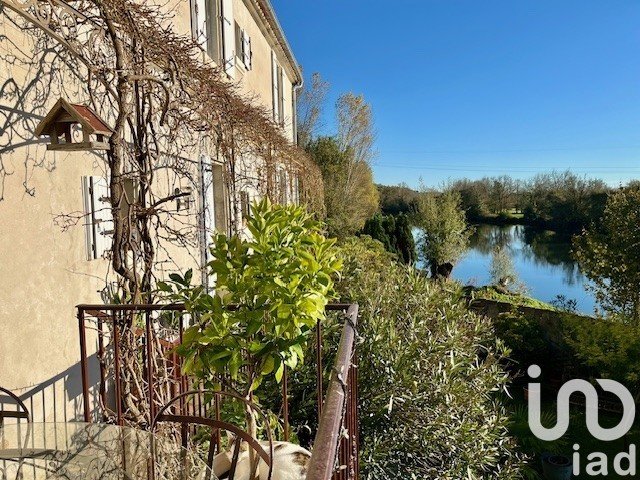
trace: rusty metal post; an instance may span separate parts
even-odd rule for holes
[[[323,371],[322,352],[323,348],[322,335],[322,325],[319,319],[316,326],[316,385],[317,403],[318,421],[321,419],[324,397],[323,386]]]
[[[120,334],[117,317],[117,313],[114,309],[112,312],[113,331],[114,353],[115,386],[116,405],[117,413],[117,421],[118,425],[123,425],[122,398],[121,387],[120,340]]]
[[[106,371],[105,360],[104,337],[103,320],[101,311],[97,317],[98,341],[98,358],[100,370],[100,378],[99,393],[102,401],[102,405],[107,406],[106,391]]]
[[[359,457],[360,433],[359,428],[359,413],[358,398],[359,400],[358,385],[359,373],[357,355],[357,351],[354,353],[355,365],[352,365],[352,371],[350,380],[352,383],[352,389],[351,393],[353,405],[352,413],[353,417],[353,428],[351,437],[353,441],[351,448],[351,453],[354,464],[354,473],[353,480],[359,480],[359,474],[360,470]]]
[[[289,410],[288,387],[288,370],[286,366],[284,367],[283,376],[282,390],[283,410],[284,440],[289,442]]]
[[[84,409],[84,418],[85,422],[90,423],[89,387],[88,382],[87,349],[87,345],[84,314],[84,309],[78,307],[78,313],[77,315],[79,326],[81,362],[81,370],[82,386]]]
[[[155,417],[155,395],[153,363],[153,345],[151,321],[149,309],[145,313],[146,344],[147,367],[147,377],[149,401],[150,423]]]
[[[358,306],[355,304],[348,307],[346,324],[343,329],[337,354],[329,385],[321,419],[314,443],[314,448],[306,480],[328,480],[332,477],[334,463],[340,439],[340,433],[345,405],[347,399],[349,374],[355,337],[355,327],[357,320]]]

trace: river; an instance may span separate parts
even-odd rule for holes
[[[478,286],[490,284],[489,273],[493,248],[498,245],[506,247],[511,257],[520,282],[526,289],[527,294],[542,301],[551,302],[559,295],[563,295],[566,299],[575,300],[578,312],[592,314],[596,305],[594,297],[585,287],[588,282],[571,256],[571,244],[570,237],[549,231],[542,231],[522,225],[499,226],[489,225],[477,225],[471,239],[468,253],[456,264],[452,275],[463,283]]]

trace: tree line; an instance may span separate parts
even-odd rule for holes
[[[583,177],[569,171],[561,172],[541,173],[529,180],[518,180],[506,175],[495,177],[486,177],[479,180],[462,179],[453,182],[446,188],[460,193],[462,206],[470,222],[519,220],[519,222],[555,230],[578,232],[600,218],[603,214],[607,196],[611,190],[602,180]]]

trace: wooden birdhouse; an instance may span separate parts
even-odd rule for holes
[[[90,107],[77,104],[72,104],[61,98],[54,106],[36,128],[35,133],[38,137],[48,134],[51,143],[47,145],[47,150],[63,150],[70,151],[93,150],[110,150],[108,140],[114,132]]]

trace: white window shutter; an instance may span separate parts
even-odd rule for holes
[[[279,113],[279,121],[282,125],[284,122],[284,97],[283,72],[282,68],[278,65],[278,72],[277,79],[278,81],[279,105],[278,109]]]
[[[87,254],[87,259],[91,260],[105,257],[111,250],[113,238],[113,231],[114,227],[112,215],[112,211],[108,184],[105,178],[97,176],[82,177],[82,186],[85,214],[85,226]]]
[[[96,258],[94,246],[94,240],[95,236],[93,218],[93,200],[92,181],[92,177],[84,176],[82,179],[82,189],[85,218],[84,222],[85,230],[85,240],[87,256],[88,261]]]
[[[112,245],[114,224],[112,216],[112,209],[108,184],[106,178],[100,177],[93,177],[93,201],[95,225],[94,231],[96,236],[94,241],[97,258],[104,257],[106,253],[110,252]]]
[[[235,37],[235,25],[233,13],[233,0],[222,0],[222,25],[223,47],[223,55],[222,66],[228,75],[233,78],[235,69],[235,46],[236,42]]]
[[[278,65],[276,59],[275,54],[272,50],[272,77],[273,99],[273,115],[274,121],[279,122],[280,118],[280,108],[279,110],[280,102],[278,72]]]
[[[206,48],[208,36],[207,19],[208,15],[206,10],[207,4],[207,0],[193,0],[192,23],[194,29],[193,36],[196,42],[200,45]]]
[[[242,45],[243,61],[248,70],[252,69],[251,68],[251,40],[248,34],[243,29],[242,34]]]
[[[202,165],[203,199],[203,212],[205,233],[209,242],[215,228],[214,192],[214,184],[211,161],[209,157],[205,156],[201,159]]]

